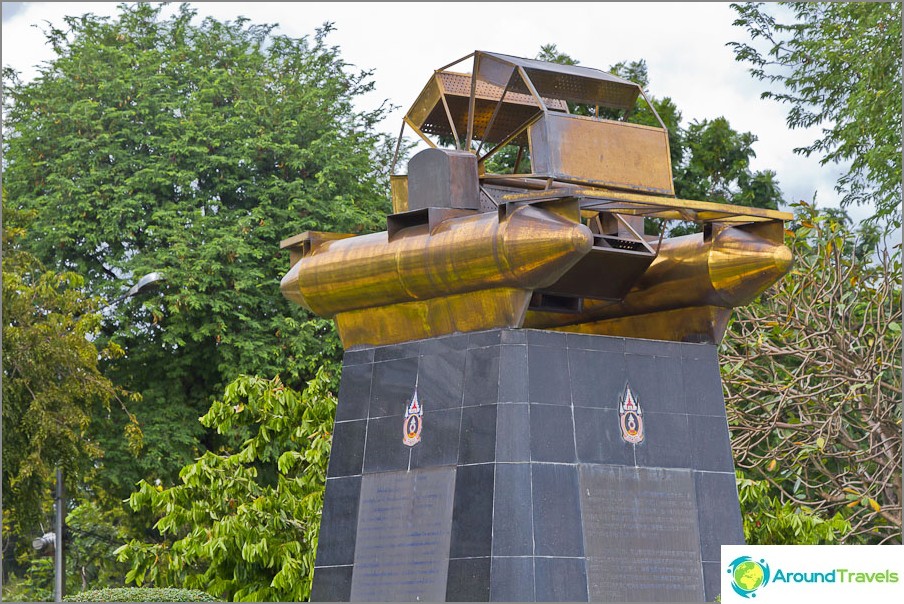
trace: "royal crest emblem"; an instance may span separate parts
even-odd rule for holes
[[[415,390],[412,399],[405,413],[403,429],[403,443],[409,447],[413,446],[421,441],[421,433],[423,421],[423,410],[418,400],[417,391]]]
[[[644,440],[643,413],[639,403],[636,398],[629,385],[626,384],[625,390],[623,395],[619,402],[619,417],[622,437],[624,441],[633,444],[638,444]]]

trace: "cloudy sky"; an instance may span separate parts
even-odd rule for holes
[[[257,23],[278,23],[280,32],[292,36],[310,35],[323,22],[334,22],[336,29],[327,40],[341,48],[344,59],[359,68],[375,70],[376,92],[361,101],[361,108],[371,108],[385,99],[400,107],[381,126],[396,136],[404,114],[434,70],[477,49],[533,58],[543,44],[553,43],[586,66],[604,69],[622,60],[646,59],[651,83],[647,92],[657,97],[671,97],[682,112],[684,123],[725,116],[735,129],[756,134],[754,170],[774,169],[787,201],[816,199],[820,206],[838,206],[838,197],[832,188],[840,169],[794,154],[792,149],[811,143],[819,131],[788,130],[785,106],[759,98],[763,84],[751,78],[745,65],[736,62],[727,42],[746,41],[746,30],[731,25],[735,15],[727,3],[574,3],[552,2],[502,3],[340,3],[192,2],[200,17],[211,16],[223,21],[245,16]],[[52,58],[42,32],[48,22],[61,27],[63,15],[115,15],[116,2],[76,3],[2,2],[2,64],[19,70],[27,80],[37,74],[35,66]],[[849,209],[856,221],[869,215],[868,208]]]

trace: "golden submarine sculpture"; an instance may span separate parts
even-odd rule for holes
[[[334,318],[344,347],[384,345],[460,332],[519,327],[673,341],[719,343],[733,307],[749,303],[789,270],[793,258],[784,243],[784,221],[793,218],[786,212],[675,198],[667,129],[638,84],[592,68],[561,65],[480,50],[434,72],[404,119],[393,167],[407,126],[430,147],[410,158],[407,175],[391,175],[393,213],[387,217],[387,231],[359,236],[308,231],[282,241],[293,265],[280,284],[283,295],[320,316]],[[672,238],[644,234],[644,219],[700,223],[703,232]],[[511,174],[490,173],[491,160],[499,151],[508,154]],[[640,125],[626,119],[643,105],[659,126]],[[449,69],[471,59],[470,74]]]

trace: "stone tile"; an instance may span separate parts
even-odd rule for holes
[[[705,361],[711,365],[719,365],[719,358],[717,348],[715,344],[697,344],[685,343],[682,347],[682,357],[687,358],[696,359]]]
[[[721,545],[739,545],[744,544],[743,528],[734,473],[694,472],[699,517],[701,552],[703,561],[717,563],[721,561]]]
[[[425,355],[421,357],[418,369],[418,390],[421,402],[425,409],[432,410],[459,408],[462,404],[463,389],[466,355],[465,351],[452,350],[451,347],[440,354]]]
[[[474,602],[489,601],[490,593],[490,558],[486,557],[481,558],[459,559],[450,559],[449,564],[446,598],[446,602]]]
[[[469,464],[491,462],[495,460],[496,444],[497,405],[476,407],[467,407],[462,409],[462,418],[459,451],[459,464]]]
[[[526,330],[522,329],[505,329],[501,331],[501,342],[504,344],[526,344],[527,342]]]
[[[621,353],[576,349],[568,349],[568,362],[571,379],[572,398],[575,406],[617,409],[619,398],[625,389],[625,356]]]
[[[591,601],[689,602],[700,601],[704,595],[700,572],[700,550],[695,488],[692,472],[688,470],[653,468],[630,468],[608,465],[583,465],[579,468],[581,503],[589,593]],[[636,563],[645,559],[650,562]]]
[[[530,422],[529,405],[524,403],[497,404],[496,453],[496,462],[525,462],[530,461]]]
[[[575,465],[532,463],[533,520],[535,549],[535,556],[583,556],[583,540],[577,471]],[[538,592],[537,597],[545,600],[545,595]]]
[[[682,371],[684,378],[686,404],[687,412],[691,414],[708,415],[719,417],[725,416],[726,412],[721,378],[718,364],[707,359],[701,359],[685,357],[682,361]]]
[[[528,402],[528,347],[524,345],[504,345],[500,347],[498,402]],[[503,332],[504,335],[510,332]]]
[[[327,480],[324,501],[319,542],[316,558],[316,566],[334,566],[352,564],[354,560],[361,476],[331,479]],[[351,577],[349,575],[349,590]],[[315,574],[321,572],[316,569]]]
[[[622,354],[625,352],[625,338],[585,334],[571,333],[566,333],[566,344],[569,349],[578,349],[604,351]]]
[[[682,343],[668,341],[631,338],[626,338],[625,343],[625,352],[629,354],[636,354],[648,356],[669,357],[682,357]]]
[[[559,332],[540,330],[526,329],[525,332],[528,345],[547,346],[557,348],[562,348],[566,347],[566,332]]]
[[[582,558],[535,558],[535,592],[537,601],[548,602],[588,602],[585,562]]]
[[[364,347],[360,348],[347,350],[344,352],[342,365],[346,366],[372,363],[374,359],[374,353],[375,349],[372,347]]]
[[[402,358],[415,357],[420,354],[420,341],[382,346],[375,348],[374,357],[374,361],[378,362]]]
[[[335,422],[333,431],[331,451],[328,469],[328,477],[335,477],[361,475],[362,471],[365,443],[367,420],[355,420],[346,422]]]
[[[501,342],[501,330],[495,329],[481,332],[473,332],[469,334],[469,348],[474,348],[492,346],[498,346]]]
[[[491,564],[491,575],[490,600],[498,602],[531,602],[536,601],[534,594],[534,559],[530,557],[497,557],[493,556]]]
[[[418,357],[410,357],[375,363],[373,367],[373,377],[371,389],[371,400],[369,417],[403,416],[414,393],[418,368]]]
[[[351,593],[352,573],[353,567],[349,565],[331,567],[315,568],[315,574],[310,601],[315,602],[350,602]]]
[[[532,461],[571,463],[576,462],[574,436],[575,430],[571,408],[558,405],[530,404],[530,449]]]
[[[571,405],[571,389],[566,351],[564,347],[554,348],[532,345],[528,345],[529,375],[529,402],[537,403],[567,405]]]
[[[721,593],[721,580],[722,570],[720,562],[703,562],[702,567],[705,590],[705,598],[707,602],[714,602]]]
[[[461,423],[461,408],[435,411],[424,411],[421,437],[421,441],[411,448],[411,469],[456,464],[459,456],[459,447]],[[402,424],[399,420],[399,430],[398,434],[400,444],[402,437]]]
[[[462,405],[467,406],[495,404],[498,400],[500,373],[500,350],[498,346],[469,349],[466,355],[464,391]]]
[[[450,550],[450,558],[465,558],[489,556],[491,552],[493,531],[494,465],[489,463],[479,465],[457,467]]]
[[[451,351],[465,351],[469,346],[469,334],[466,333],[462,334],[452,334],[444,336],[422,340],[420,344],[420,356],[443,355]]]
[[[635,446],[635,458],[637,466],[669,468],[692,468],[692,450],[696,445],[690,439],[688,423],[688,416],[680,414],[664,413],[649,413],[645,411],[643,417],[645,437],[643,441]]]
[[[617,464],[629,466],[635,466],[634,446],[624,441],[621,436],[618,412],[614,409],[597,409],[574,407],[574,413],[577,462],[584,463]]]
[[[363,470],[365,474],[408,469],[411,449],[403,444],[403,416],[391,416],[368,420],[367,434]]]
[[[343,365],[335,417],[336,421],[366,419],[368,416],[373,368],[373,364],[363,364],[359,365]]]
[[[533,554],[533,544],[534,540],[533,529],[531,465],[525,463],[511,464],[498,462],[495,466],[495,497],[493,507],[493,530],[492,555],[497,556],[529,556]]]
[[[692,467],[698,470],[704,470],[720,472],[734,472],[734,464],[730,447],[730,439],[726,417],[696,416],[688,416],[690,440],[694,445],[692,451]]]
[[[687,413],[684,392],[684,382],[681,373],[681,357],[654,357],[631,354],[626,354],[627,381],[639,401],[641,407],[644,412],[679,413]]]
[[[715,346],[652,341],[529,330],[505,329],[463,334],[385,347],[352,349],[345,353],[324,512],[314,597],[320,600],[349,600],[361,477],[355,475],[441,466],[456,474],[455,495],[445,500],[453,507],[445,599],[461,601],[580,601],[588,599],[587,565],[580,488],[576,463],[638,471],[674,472],[683,467],[716,471],[693,472],[693,486],[707,601],[719,592],[721,544],[743,541]],[[645,416],[646,441],[636,447],[622,441],[616,407],[627,380],[638,398]],[[422,442],[409,449],[402,442],[402,417],[416,385],[425,412]]]

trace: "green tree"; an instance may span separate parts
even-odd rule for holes
[[[823,164],[834,162],[847,164],[846,171],[836,183],[845,205],[875,203],[877,219],[900,224],[901,182],[902,82],[902,15],[900,2],[850,2],[834,3],[784,2],[776,5],[757,3],[731,4],[738,16],[733,24],[746,29],[752,41],[732,43],[737,60],[749,63],[752,76],[771,85],[761,96],[788,104],[787,124],[792,128],[822,127],[822,134],[812,144],[794,150],[808,156],[816,153]]]
[[[82,495],[68,513],[65,520],[67,539],[65,552],[67,573],[66,594],[75,594],[89,589],[123,585],[129,567],[125,564],[116,561],[115,550],[123,544],[133,531],[134,522],[127,517],[128,511],[122,506],[114,505],[90,492]]]
[[[890,253],[868,248],[875,231],[853,229],[848,219],[837,212],[821,212],[801,201],[787,239],[796,262],[790,273],[757,301],[736,310],[721,346],[722,371],[736,464],[751,479],[766,482],[780,505],[804,506],[824,517],[843,516],[852,526],[843,537],[847,542],[901,543],[901,320],[900,247]]]
[[[137,584],[176,585],[200,589],[233,601],[306,601],[310,594],[335,406],[334,383],[330,375],[321,369],[301,394],[283,385],[279,379],[268,380],[243,375],[227,386],[223,399],[214,403],[200,422],[224,435],[248,434],[238,446],[204,454],[195,463],[185,466],[180,474],[182,484],[166,488],[143,481],[129,500],[134,511],[149,511],[160,518],[155,525],[161,537],[152,542],[133,540],[119,550],[119,558],[132,566],[126,579]]]
[[[737,482],[744,529],[745,543],[752,545],[826,545],[839,543],[851,530],[850,522],[838,511],[830,518],[823,517],[811,507],[798,505],[783,499],[767,481],[758,481],[747,478],[739,471]]]
[[[126,438],[120,437],[134,455],[141,447],[141,432],[125,405],[129,395],[101,374],[98,358],[112,358],[122,353],[114,343],[99,348],[93,341],[100,329],[99,300],[89,295],[80,276],[70,271],[58,273],[48,270],[24,249],[28,227],[33,225],[31,214],[7,206],[4,194],[2,275],[3,341],[2,378],[3,544],[4,559],[15,550],[21,556],[30,553],[31,540],[41,534],[42,527],[49,529],[56,467],[63,469],[68,492],[77,495],[85,482],[94,476],[96,462],[104,453],[89,429],[91,415],[98,410],[123,416],[127,427]]]
[[[369,72],[352,72],[328,41],[329,23],[308,39],[274,34],[273,26],[207,19],[197,24],[194,11],[185,4],[165,19],[161,7],[142,3],[122,5],[115,20],[95,16],[65,17],[65,28],[51,27],[45,35],[56,55],[32,82],[23,83],[9,70],[4,70],[4,194],[10,205],[38,213],[27,246],[47,266],[81,275],[88,293],[115,299],[136,275],[162,270],[168,279],[153,295],[123,302],[106,313],[103,336],[120,345],[126,355],[104,365],[107,377],[144,397],[134,411],[145,429],[145,449],[136,461],[121,442],[121,417],[95,416],[95,432],[106,453],[103,475],[112,491],[124,497],[140,477],[174,482],[178,469],[217,442],[196,420],[223,386],[240,373],[281,376],[287,384],[303,384],[321,364],[337,360],[342,351],[330,321],[314,318],[279,295],[279,280],[288,268],[288,257],[279,250],[279,240],[307,229],[357,233],[380,229],[389,203],[385,194],[391,143],[371,127],[385,115],[385,107],[361,113],[352,107],[356,98],[372,89]]]
[[[681,161],[674,170],[677,197],[771,209],[777,209],[781,199],[781,192],[775,179],[775,172],[769,170],[752,172],[750,168],[750,159],[755,156],[752,146],[757,140],[756,136],[748,132],[742,133],[734,131],[725,117],[719,117],[712,120],[694,121],[682,132],[683,151]]]

